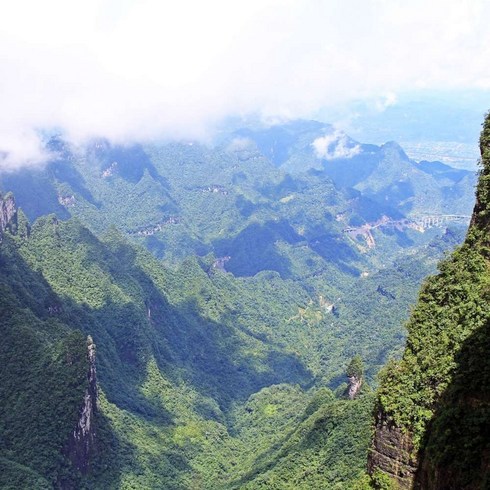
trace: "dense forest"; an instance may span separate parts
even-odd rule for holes
[[[3,469],[2,486],[7,489],[37,485],[85,488],[152,488],[163,485],[167,488],[259,487],[263,484],[294,487],[297,481],[309,484],[321,480],[347,482],[361,473],[369,437],[371,395],[351,401],[325,387],[320,388],[299,353],[267,338],[259,329],[267,315],[289,315],[288,297],[271,312],[267,295],[260,290],[274,287],[274,281],[255,279],[249,288],[230,285],[225,276],[216,281],[196,260],[185,262],[179,270],[165,270],[148,252],[130,245],[122,235],[113,229],[101,241],[76,221],[59,222],[53,215],[38,220],[31,227],[19,211],[10,221],[2,242],[2,360],[1,376]],[[91,435],[81,443],[90,445],[84,459],[71,436],[88,386],[87,336],[95,338],[98,393],[93,402],[92,422],[85,428]],[[290,468],[288,462],[297,452],[304,462]],[[332,459],[332,468],[326,476],[321,460]],[[298,301],[290,291],[290,301]],[[306,444],[309,452],[299,449]]]
[[[371,441],[377,373],[384,363],[400,355],[405,337],[404,324],[423,278],[433,272],[445,252],[462,242],[472,203],[474,174],[435,162],[413,162],[397,144],[363,145],[321,123],[299,121],[271,128],[251,127],[230,131],[212,148],[185,141],[156,146],[117,147],[101,139],[79,149],[54,136],[48,144],[56,157],[44,169],[1,174],[0,267],[2,342],[0,349],[0,487],[5,488],[123,488],[213,489],[364,488],[371,482],[365,466]],[[393,410],[396,424],[413,423],[416,445],[422,440],[424,423],[433,415],[386,387],[407,357],[400,364],[388,363],[376,403],[410,404]],[[440,273],[466,280],[470,285],[447,295],[467,294],[477,316],[485,310],[473,297],[486,283],[473,277],[485,266],[478,246],[468,246],[468,265],[453,267],[447,258]],[[321,155],[314,143],[323,137],[329,143]],[[347,156],[331,159],[337,148],[351,148]],[[479,203],[484,206],[484,182],[480,178]],[[434,401],[431,387],[417,395]],[[409,346],[413,339],[413,316],[409,323]],[[444,343],[435,342],[443,355],[449,355]],[[438,362],[432,353],[426,358]]]

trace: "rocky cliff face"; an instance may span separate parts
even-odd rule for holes
[[[490,243],[490,113],[484,123],[480,141],[482,159],[474,211],[465,243],[441,264],[441,273],[428,279],[421,291],[418,302],[407,325],[408,331],[407,345],[402,359],[387,366],[379,389],[374,438],[367,466],[371,475],[381,473],[390,479],[395,489],[476,490],[490,488]]]
[[[375,425],[376,429],[375,436],[368,463],[368,471],[371,475],[378,469],[390,477],[401,490],[410,489],[414,488],[414,478],[417,472],[418,462],[417,454],[414,448],[412,438],[410,433],[406,433],[399,427],[391,421],[383,411],[379,410],[376,415],[376,420]]]
[[[84,475],[89,470],[91,458],[94,452],[96,444],[95,416],[98,409],[97,405],[98,401],[96,370],[96,349],[92,338],[88,335],[87,342],[87,357],[88,361],[87,386],[81,406],[77,424],[74,429],[66,448],[65,452],[74,466]]]
[[[2,237],[3,233],[12,220],[16,214],[16,206],[13,194],[8,193],[5,197],[0,196],[0,242],[2,241]]]
[[[362,377],[359,377],[354,375],[347,378],[349,379],[347,393],[349,399],[353,400],[357,395],[360,391],[362,386]]]
[[[351,400],[355,399],[360,392],[363,384],[364,372],[364,366],[361,358],[358,354],[352,358],[352,359],[347,368],[346,373],[348,380],[348,384],[345,395]]]

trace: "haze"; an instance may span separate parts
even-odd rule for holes
[[[490,15],[490,5],[485,0],[413,2],[375,0],[326,1],[312,0],[182,1],[178,2],[144,1],[94,1],[76,2],[50,0],[42,2],[28,1],[4,2],[0,18],[0,133],[1,169],[14,169],[21,165],[37,165],[49,157],[43,149],[41,134],[55,129],[75,143],[94,137],[105,137],[118,142],[145,141],[179,138],[207,140],[225,117],[254,115],[267,120],[312,117],[325,107],[356,99],[373,98],[378,101],[380,111],[397,102],[398,94],[415,90],[433,90],[490,89],[490,31],[486,25]]]

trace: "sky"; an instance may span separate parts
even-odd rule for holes
[[[155,0],[15,0],[0,0],[0,169],[15,169],[22,165],[37,165],[49,157],[43,149],[41,134],[45,131],[61,131],[68,140],[78,144],[92,137],[104,137],[119,143],[179,138],[208,140],[224,117],[255,115],[266,121],[313,117],[323,108],[365,98],[375,100],[379,112],[396,104],[400,94],[410,91],[479,89],[490,90],[490,30],[486,25],[490,15],[490,3],[486,0],[404,0],[181,0],[177,1]]]

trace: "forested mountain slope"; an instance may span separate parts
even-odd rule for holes
[[[4,192],[11,191],[31,221],[42,215],[55,213],[62,219],[75,215],[97,234],[112,225],[144,244],[159,257],[180,260],[190,254],[204,255],[211,252],[218,256],[231,256],[226,268],[236,275],[253,275],[259,270],[276,270],[283,276],[291,274],[292,249],[305,242],[310,256],[331,262],[337,254],[344,268],[357,269],[362,266],[362,257],[345,247],[342,240],[334,240],[346,227],[357,227],[384,219],[399,220],[405,217],[417,219],[422,214],[470,214],[473,197],[474,174],[433,162],[417,163],[410,160],[398,145],[390,142],[380,147],[358,143],[327,125],[313,121],[297,121],[268,128],[243,129],[226,133],[216,145],[211,147],[193,142],[177,142],[154,145],[113,145],[102,139],[78,148],[54,136],[47,144],[54,158],[43,170],[30,170],[0,174],[0,187]],[[258,236],[267,252],[255,257],[257,247],[247,246],[251,236]],[[406,226],[399,225],[399,242],[414,240]],[[382,241],[389,227],[378,227],[378,240]],[[294,169],[285,163],[295,160]],[[277,240],[284,244],[283,249],[276,246]]]
[[[273,277],[240,285],[219,271],[213,272],[192,258],[175,271],[165,269],[147,252],[131,245],[113,229],[101,241],[75,220],[62,222],[52,215],[38,219],[31,227],[21,212],[11,208],[12,196],[5,196],[11,211],[3,227],[0,249],[2,324],[0,442],[2,449],[1,488],[235,488],[238,481],[247,481],[247,488],[260,488],[254,477],[260,469],[274,467],[311,432],[308,461],[319,460],[315,472],[303,465],[290,468],[307,489],[313,480],[347,485],[361,474],[369,437],[370,398],[351,401],[336,398],[326,387],[321,389],[300,345],[295,350],[267,334],[273,323],[291,315],[304,300],[304,293],[292,284],[285,288]],[[282,470],[278,489],[294,480]],[[321,463],[328,458],[333,469],[327,476]],[[279,288],[283,303],[270,291]],[[319,437],[330,442],[325,446],[315,441]],[[319,420],[331,420],[325,428]]]
[[[286,290],[293,284],[303,299],[288,323],[273,321],[281,328],[270,328],[268,335],[277,341],[300,346],[314,365],[316,376],[324,376],[328,383],[343,372],[342,361],[358,353],[364,357],[371,379],[392,351],[401,347],[405,333],[400,324],[406,319],[422,278],[433,271],[442,254],[461,241],[473,201],[473,174],[434,163],[419,164],[408,159],[397,145],[363,145],[323,123],[312,121],[297,121],[268,128],[258,126],[225,132],[212,148],[193,142],[177,142],[148,146],[141,145],[119,146],[100,140],[78,148],[55,136],[48,144],[55,158],[43,169],[0,174],[0,188],[13,191],[16,199],[31,221],[50,212],[61,218],[78,217],[84,225],[99,236],[115,225],[127,238],[141,244],[167,264],[177,267],[189,256],[197,256],[209,267],[232,273],[237,281],[227,276],[228,284],[251,284],[250,277],[263,284],[271,277]],[[296,321],[309,329],[309,335],[294,327]],[[272,303],[283,302],[278,293]]]
[[[440,265],[440,274],[428,279],[422,288],[417,305],[408,323],[407,347],[400,361],[389,363],[385,369],[378,395],[378,408],[374,446],[370,459],[370,469],[378,482],[389,476],[394,484],[403,488],[458,489],[484,489],[490,486],[490,294],[489,236],[490,229],[490,115],[486,116],[480,140],[481,168],[472,220],[464,244]]]
[[[367,386],[387,358],[400,350],[405,336],[401,326],[423,278],[432,271],[442,255],[461,241],[463,225],[442,220],[426,226],[403,212],[402,202],[423,202],[432,191],[439,212],[442,194],[448,193],[451,213],[467,198],[464,181],[472,175],[425,163],[426,183],[386,204],[383,195],[343,185],[329,175],[328,165],[342,163],[318,156],[313,142],[326,137],[325,151],[358,148],[338,135],[324,124],[299,122],[276,129],[283,149],[268,153],[268,132],[256,143],[257,133],[224,135],[219,146],[211,148],[188,142],[151,146],[116,147],[103,140],[78,149],[54,137],[49,144],[58,157],[43,169],[0,175],[1,188],[15,190],[0,199],[0,268],[2,340],[0,359],[0,408],[1,486],[7,488],[166,488],[170,489],[351,488],[363,482],[373,398]],[[388,163],[401,179],[407,168],[419,165],[402,157],[391,158],[382,147],[365,148],[343,157],[346,170],[355,156],[353,175],[365,164],[370,172]],[[363,391],[354,400],[346,399],[348,362],[359,355],[364,360]],[[305,163],[304,171],[286,172],[284,157]]]

